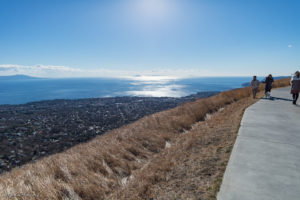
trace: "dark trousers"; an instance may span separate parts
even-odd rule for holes
[[[293,96],[293,103],[295,104],[297,101],[299,97],[299,93],[294,93]]]
[[[265,88],[265,95],[267,92],[271,92],[271,89],[273,88]]]

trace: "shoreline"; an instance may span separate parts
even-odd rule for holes
[[[0,104],[0,108],[4,106],[20,106],[39,103],[57,101],[82,101],[87,100],[104,99],[108,99],[127,98],[147,98],[164,99],[168,98],[169,99],[178,99],[191,100],[195,100],[199,98],[205,98],[207,94],[214,93],[212,94],[217,94],[221,92],[222,91],[202,91],[200,92],[194,93],[186,96],[178,97],[164,96],[160,97],[150,96],[132,96],[128,95],[120,96],[107,96],[99,97],[79,98],[65,98],[49,99],[33,101],[25,102],[26,103],[8,104]],[[236,89],[240,89],[238,88],[233,88]]]

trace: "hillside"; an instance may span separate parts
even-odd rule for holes
[[[133,123],[114,130],[106,134],[97,137],[89,142],[77,145],[64,152],[47,157],[1,175],[0,184],[0,193],[1,199],[115,199],[215,199],[236,135],[244,109],[255,102],[250,96],[251,92],[250,88],[243,88],[220,93],[212,97],[184,104],[175,108],[145,117]],[[289,83],[288,79],[275,81],[275,87],[285,86]]]
[[[181,98],[161,97],[120,97],[98,98],[71,100],[53,100],[36,102],[18,105],[0,105],[0,173],[34,160],[60,152],[80,143],[88,141],[96,136],[130,123],[150,114],[175,107],[186,102],[193,101],[197,99],[211,96],[219,92],[203,92]]]

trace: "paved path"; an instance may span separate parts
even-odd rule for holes
[[[300,200],[300,106],[292,105],[291,96],[289,93],[290,87],[277,89],[272,91],[273,100],[262,99],[247,109],[243,117],[237,139],[232,152],[217,199],[220,200]],[[300,98],[297,103],[300,104]]]

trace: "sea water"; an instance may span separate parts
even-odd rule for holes
[[[209,91],[223,91],[242,87],[243,83],[251,81],[251,77],[208,77],[184,79],[156,79],[152,80],[132,79],[93,78],[62,78],[58,79],[48,78],[36,78],[24,76],[13,76],[9,77],[0,77],[0,104],[21,104],[35,101],[59,99],[72,99],[93,98],[104,97],[127,96],[169,97],[181,97],[200,92]]]

